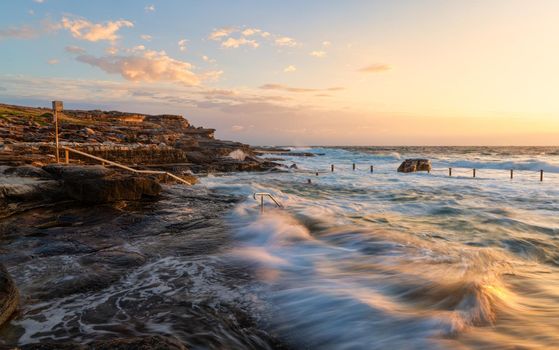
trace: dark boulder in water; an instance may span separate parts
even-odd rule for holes
[[[430,172],[432,168],[431,161],[427,159],[406,159],[399,167],[397,170],[398,172],[409,173],[421,171],[426,171]]]
[[[11,317],[18,307],[19,303],[19,294],[17,289],[11,277],[3,265],[0,264],[0,326],[3,324]]]

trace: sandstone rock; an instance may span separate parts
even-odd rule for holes
[[[4,324],[14,313],[18,307],[19,303],[19,296],[18,291],[11,277],[8,273],[4,266],[0,264],[0,326]]]
[[[397,170],[399,172],[408,173],[420,171],[428,171],[430,172],[432,168],[431,161],[427,159],[406,159],[399,167]]]
[[[95,131],[90,128],[87,128],[87,127],[83,129],[84,133],[88,135],[94,135],[95,133]]]

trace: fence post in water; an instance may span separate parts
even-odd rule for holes
[[[334,172],[334,164],[332,164],[331,167],[331,172]]]
[[[372,164],[370,167],[370,172],[373,173],[374,171],[374,167]]]
[[[476,170],[474,167],[473,172],[473,178],[476,178]]]
[[[449,168],[449,177],[453,176],[452,175],[452,168]]]
[[[317,170],[316,175],[317,176],[319,176],[319,172]]]
[[[543,182],[544,172],[544,170],[540,170],[540,182]]]
[[[514,170],[512,168],[510,171],[510,179],[512,180],[514,175],[512,174],[514,174]]]
[[[356,164],[354,162],[353,164],[353,170],[357,169],[356,168]]]

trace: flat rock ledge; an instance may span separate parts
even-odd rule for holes
[[[432,169],[432,165],[430,160],[426,159],[406,159],[399,167],[396,171],[406,173],[411,173],[421,171],[426,171],[430,172]]]
[[[0,264],[0,326],[10,319],[17,309],[19,304],[19,294],[17,289],[11,277],[8,273],[4,266]]]
[[[123,201],[135,201],[158,198],[162,190],[161,184],[169,181],[165,175],[147,175],[116,171],[100,166],[72,165],[65,165],[53,164],[40,168],[27,165],[23,167],[12,167],[4,170],[0,169],[0,218],[41,206],[50,205],[56,202],[70,200],[92,204],[102,204]],[[195,179],[188,178],[187,181],[194,183]]]

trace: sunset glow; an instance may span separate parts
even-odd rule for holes
[[[289,1],[273,2],[251,1],[111,1],[80,2],[65,0],[3,1],[0,5],[0,102],[45,106],[53,99],[64,99],[68,108],[117,109],[133,112],[182,114],[194,124],[217,128],[217,137],[257,144],[318,145],[556,145],[559,134],[559,2],[552,0],[531,2],[516,0],[465,1]]]

